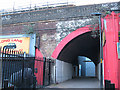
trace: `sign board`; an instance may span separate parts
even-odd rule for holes
[[[102,37],[102,46],[104,46],[106,42],[105,30],[103,30]]]
[[[105,31],[106,29],[107,31],[106,20],[104,20],[104,23],[102,35],[102,46],[104,46],[106,42],[106,38]]]
[[[117,47],[118,59],[120,59],[120,31],[118,34],[119,42],[117,42]]]
[[[16,50],[24,52],[29,53],[29,47],[30,41],[30,37],[21,37],[17,38],[0,38],[0,47],[3,47],[7,49],[7,48]]]
[[[21,34],[17,35],[4,35],[0,36],[0,47],[8,48],[20,51],[25,52],[30,55],[34,57],[35,55],[35,49],[36,39],[36,35],[34,34],[26,35],[28,34]]]
[[[119,40],[120,42],[120,31],[118,34]]]
[[[118,42],[117,45],[117,49],[118,55],[118,59],[120,59],[120,42]]]

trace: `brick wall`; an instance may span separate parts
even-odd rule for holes
[[[57,8],[46,9],[26,12],[15,14],[8,15],[4,15],[2,16],[3,22],[2,20],[3,25],[6,24],[14,24],[18,23],[33,22],[47,20],[65,19],[67,19],[71,17],[74,17],[87,16],[96,11],[96,9],[100,8],[103,9],[100,7],[105,7],[105,8],[107,7],[109,9],[118,9],[119,3],[120,2],[117,2],[113,3],[109,3],[101,4],[93,5],[77,6],[72,6]]]
[[[51,57],[52,53],[59,42],[66,36],[73,31],[83,26],[92,24],[94,20],[89,17],[86,18],[82,16],[88,16],[92,13],[94,12],[99,8],[103,7],[107,7],[110,9],[119,9],[119,2],[114,2],[116,3],[110,3],[94,5],[76,6],[61,7],[59,8],[44,9],[33,11],[25,12],[16,14],[12,14],[4,15],[2,17],[2,33],[3,35],[14,34],[23,34],[36,33],[38,37],[39,35],[40,37],[40,49],[43,55],[47,57]],[[36,40],[36,47],[38,43],[39,42],[37,37]]]

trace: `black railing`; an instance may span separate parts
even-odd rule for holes
[[[25,54],[27,53],[19,52],[14,50],[8,49],[3,49],[1,54],[2,64],[2,88],[11,88],[9,87],[14,88],[12,87],[17,88],[37,88],[35,87],[39,86],[39,88],[43,88],[45,86],[49,85],[53,82],[51,78],[51,67],[53,66],[54,62],[54,61],[50,59],[42,58],[30,57],[30,55]]]
[[[1,59],[2,57],[2,87],[6,88],[5,87],[6,83],[3,82],[8,82],[8,87],[15,86],[13,87],[20,88],[34,88],[35,81],[34,78],[35,80],[34,69],[34,64],[35,58],[33,57],[26,57],[26,54],[22,52],[14,51],[16,50],[7,49],[3,49],[2,55]]]
[[[44,57],[44,61],[43,74],[43,86],[47,86],[53,83],[54,83],[54,82],[51,76],[52,75],[51,72],[52,68],[51,70],[52,66],[54,66],[54,60],[48,59]]]

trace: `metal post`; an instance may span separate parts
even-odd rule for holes
[[[102,68],[103,70],[102,65],[102,59],[103,61],[102,56],[102,39],[101,26],[101,15],[99,15],[99,28],[100,40],[100,61],[101,65],[100,63],[101,68],[100,66],[101,70],[101,74],[100,87],[103,88],[103,72]]]
[[[104,83],[103,74],[103,52],[102,41],[102,37],[101,24],[101,13],[92,13],[92,15],[99,16],[99,27],[100,41],[100,76],[101,74],[100,81],[100,88],[104,88],[103,81]]]
[[[43,88],[45,85],[45,69],[46,63],[46,59],[47,58],[43,57],[43,61],[44,59],[43,64]]]
[[[0,47],[0,89],[2,89],[2,68],[3,70],[2,65],[2,54],[1,50],[2,52],[2,47]]]
[[[35,56],[33,59],[32,57],[33,65],[33,87],[35,90],[36,86],[36,76],[34,75],[35,69],[34,71],[35,67],[34,69],[35,60]]]
[[[100,55],[101,67],[101,88],[104,88],[104,75],[103,68],[104,70],[103,65],[103,50],[102,41],[102,37],[101,24],[101,15],[99,15],[99,23],[100,35]]]
[[[50,86],[51,74],[51,59],[49,59],[49,84]]]
[[[24,83],[24,77],[25,79],[24,74],[24,62],[26,55],[25,51],[23,54],[23,62],[22,60],[23,64],[22,67],[23,65],[22,70],[22,83]],[[23,84],[22,87],[23,89]]]
[[[8,79],[4,79],[4,89],[8,88]]]
[[[2,51],[2,47],[0,47],[0,89],[2,89],[2,82],[3,84],[2,79],[2,68],[3,70],[2,66],[2,62],[3,64],[2,59],[2,54],[3,56]],[[2,15],[0,15],[0,34],[2,34]]]
[[[40,47],[40,35],[38,38],[38,50]]]
[[[54,75],[55,79],[55,85],[56,83],[56,59],[54,63],[55,63],[55,77]]]

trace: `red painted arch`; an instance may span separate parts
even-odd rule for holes
[[[70,41],[76,37],[90,31],[92,30],[89,29],[90,25],[87,25],[87,26],[80,28],[72,32],[63,39],[58,45],[53,52],[51,57],[55,58],[56,60],[62,50],[64,48],[66,44],[70,42]]]

